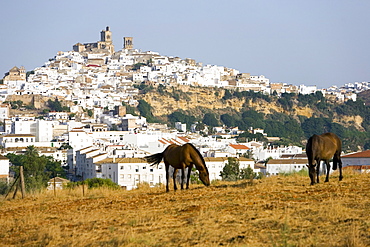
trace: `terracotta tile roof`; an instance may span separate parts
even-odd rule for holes
[[[190,141],[190,140],[184,137],[179,137],[177,138],[187,143]]]
[[[308,160],[306,159],[270,159],[267,164],[307,164],[308,162]]]
[[[163,139],[161,139],[159,140],[158,141],[163,144],[167,144],[169,143],[165,140]]]
[[[204,157],[205,162],[226,162],[228,161],[228,157]],[[251,159],[246,158],[242,157],[238,157],[240,158],[236,158],[236,160],[241,161],[254,161]]]
[[[226,157],[206,157],[204,158],[205,162],[223,162],[228,160],[228,158]]]
[[[146,163],[147,165],[147,161],[145,159],[141,158],[114,158],[116,159],[111,158],[107,158],[93,163],[97,164],[101,164],[118,163]]]
[[[246,147],[248,146],[237,144],[230,144],[230,148],[231,147],[235,149],[243,149],[248,150],[251,148]]]
[[[35,135],[29,134],[7,134],[5,135],[1,136],[3,137],[35,137]]]
[[[359,152],[355,153],[342,156],[340,157],[343,158],[370,158],[370,150],[366,150],[362,152]]]

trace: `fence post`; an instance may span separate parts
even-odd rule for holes
[[[20,166],[20,179],[21,187],[22,199],[24,199],[25,195],[25,188],[24,177],[23,170],[23,166]]]
[[[84,172],[82,172],[82,184],[83,194],[83,198],[85,195],[85,187],[84,184],[85,186],[84,176]]]
[[[53,182],[54,196],[56,196],[56,177],[54,176]]]

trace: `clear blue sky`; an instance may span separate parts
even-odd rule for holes
[[[100,31],[110,26],[116,51],[122,49],[122,36],[134,37],[134,47],[146,51],[156,51],[163,55],[194,59],[199,62],[224,66],[255,75],[265,75],[272,82],[283,82],[296,85],[315,85],[319,88],[359,81],[370,81],[370,0],[237,0],[196,0],[178,1],[174,0],[140,1],[112,0],[99,1],[71,0],[56,1],[46,0],[20,0],[14,1],[6,0],[1,2],[0,78],[14,66],[25,66],[27,71],[43,65],[48,59],[54,57],[58,51],[70,51],[75,43],[95,42],[100,40]]]

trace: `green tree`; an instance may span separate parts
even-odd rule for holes
[[[53,111],[60,112],[66,111],[68,112],[70,111],[69,107],[63,106],[62,106],[61,102],[57,99],[56,98],[53,102],[50,98],[47,102],[47,106]]]
[[[152,108],[149,103],[148,103],[144,100],[140,99],[142,100],[139,100],[138,109],[141,115],[145,117],[146,117],[148,122],[154,122],[155,120],[155,119],[151,111],[152,109]]]
[[[62,143],[62,144],[59,149],[59,150],[68,149],[72,149],[72,146],[69,145],[69,143]]]
[[[93,116],[93,111],[90,109],[88,109],[87,112],[88,116],[91,117]]]
[[[186,114],[181,111],[176,111],[168,115],[168,120],[173,124],[177,122],[185,123],[187,126],[187,128],[191,128],[189,127],[196,121],[195,117],[188,114]]]
[[[240,175],[239,162],[236,158],[229,157],[228,159],[228,163],[224,166],[222,171],[221,171],[220,175],[222,178],[222,180],[229,181],[235,181],[239,180]]]
[[[223,123],[224,124],[229,127],[234,127],[235,125],[235,118],[228,114],[224,114],[220,116],[220,118]]]
[[[148,64],[142,63],[136,63],[135,65],[134,63],[132,70],[134,70],[135,71],[141,69],[139,68]]]
[[[85,184],[87,184],[89,189],[96,188],[100,188],[102,187],[114,189],[119,189],[120,187],[119,185],[115,183],[111,180],[107,178],[106,179],[98,178],[90,178],[83,181],[75,182],[71,182],[67,184],[68,189],[69,188],[73,188],[80,185]]]
[[[248,168],[244,168],[240,170],[240,179],[252,179],[256,177],[256,174],[250,166],[246,167]]]
[[[61,166],[60,162],[56,162],[52,157],[40,156],[37,150],[34,146],[28,146],[24,155],[7,154],[6,156],[10,161],[13,165],[11,169],[19,175],[19,166],[23,166],[24,170],[25,187],[28,192],[33,191],[38,191],[44,188],[46,188],[48,180],[52,177],[53,174],[60,174],[60,176],[65,177],[65,171],[61,170]]]
[[[232,95],[229,90],[225,89],[225,92],[223,97],[222,98],[223,100],[227,100],[232,98]]]
[[[202,122],[207,125],[213,127],[215,127],[219,125],[219,123],[215,116],[215,114],[211,113],[206,113],[204,116],[203,120]]]
[[[205,127],[206,126],[202,123],[197,123],[196,127],[195,128],[196,131],[204,131]]]
[[[54,160],[51,156],[41,156],[42,159],[46,159],[46,164],[45,169],[48,174],[49,172],[49,178],[55,177],[56,176],[64,178],[66,178],[67,173],[66,172],[66,171],[62,166],[60,161],[58,161]]]

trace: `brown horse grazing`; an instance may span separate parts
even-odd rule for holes
[[[339,164],[339,173],[340,171],[339,181],[343,180],[342,171],[342,164],[340,156],[342,143],[338,136],[333,133],[325,133],[320,135],[314,135],[311,137],[309,139],[306,146],[306,153],[308,158],[308,162],[309,176],[311,180],[311,185],[316,184],[316,176],[317,178],[317,183],[319,183],[319,176],[320,162],[323,161],[326,163],[326,178],[325,182],[329,182],[329,176],[330,166],[329,162],[332,157],[333,159],[333,170],[336,170]]]
[[[171,165],[174,169],[173,177],[174,185],[174,190],[177,191],[176,180],[176,174],[178,169],[181,169],[182,173],[181,182],[181,189],[183,189],[183,185],[185,177],[185,168],[188,168],[188,173],[186,185],[186,189],[189,189],[189,184],[190,176],[193,164],[199,172],[199,177],[205,186],[210,186],[209,173],[204,160],[202,156],[198,150],[197,150],[192,144],[188,143],[181,146],[174,144],[169,145],[163,152],[144,157],[148,163],[152,163],[152,165],[158,165],[163,159],[165,164],[166,170],[166,191],[169,192],[169,168]]]

